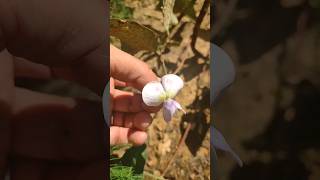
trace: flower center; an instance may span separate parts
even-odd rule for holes
[[[160,96],[160,98],[163,102],[168,100],[172,98],[172,93],[165,91],[167,92],[162,93]]]

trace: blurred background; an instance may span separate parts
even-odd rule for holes
[[[229,143],[243,160],[245,165],[241,168],[226,154],[218,151],[218,174],[221,180],[320,180],[320,58],[320,0],[216,0],[212,6],[212,30],[213,34],[212,41],[224,49],[231,57],[236,67],[237,75],[235,82],[226,92],[216,107],[215,125],[222,132]]]

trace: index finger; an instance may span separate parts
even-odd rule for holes
[[[118,80],[126,82],[135,88],[141,90],[145,85],[146,84],[151,81],[157,81],[157,77],[148,66],[147,64],[141,61],[127,53],[111,45],[110,46],[110,76]]]

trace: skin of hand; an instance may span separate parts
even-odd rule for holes
[[[101,103],[69,97],[62,97],[38,92],[15,86],[15,79],[20,77],[29,78],[54,79],[58,78],[73,81],[92,90],[100,96],[108,80],[109,69],[107,41],[108,1],[100,0],[65,0],[61,1],[43,0],[20,1],[16,0],[0,0],[0,143],[0,179],[4,179],[5,173],[9,170],[11,180],[69,180],[106,179],[107,173],[105,152],[107,152],[107,144],[105,140],[106,127],[103,120]]]
[[[111,45],[110,46],[110,76],[111,74],[110,83],[110,103],[112,114],[112,121],[110,129],[110,145],[131,143],[134,145],[140,145],[146,142],[147,136],[146,131],[152,120],[150,113],[159,111],[160,107],[149,107],[144,104],[142,99],[141,94],[136,94],[132,92],[122,91],[115,88],[115,86],[129,86],[141,91],[145,84],[151,81],[157,81],[158,79],[156,75],[150,69],[147,64],[124,52]]]

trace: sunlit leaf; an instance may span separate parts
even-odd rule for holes
[[[127,50],[127,52],[134,53],[135,53],[142,50],[153,51],[157,50],[158,42],[158,35],[152,30],[136,22],[132,21],[116,19],[111,19],[110,22],[110,35],[120,39],[122,48],[123,50]]]

